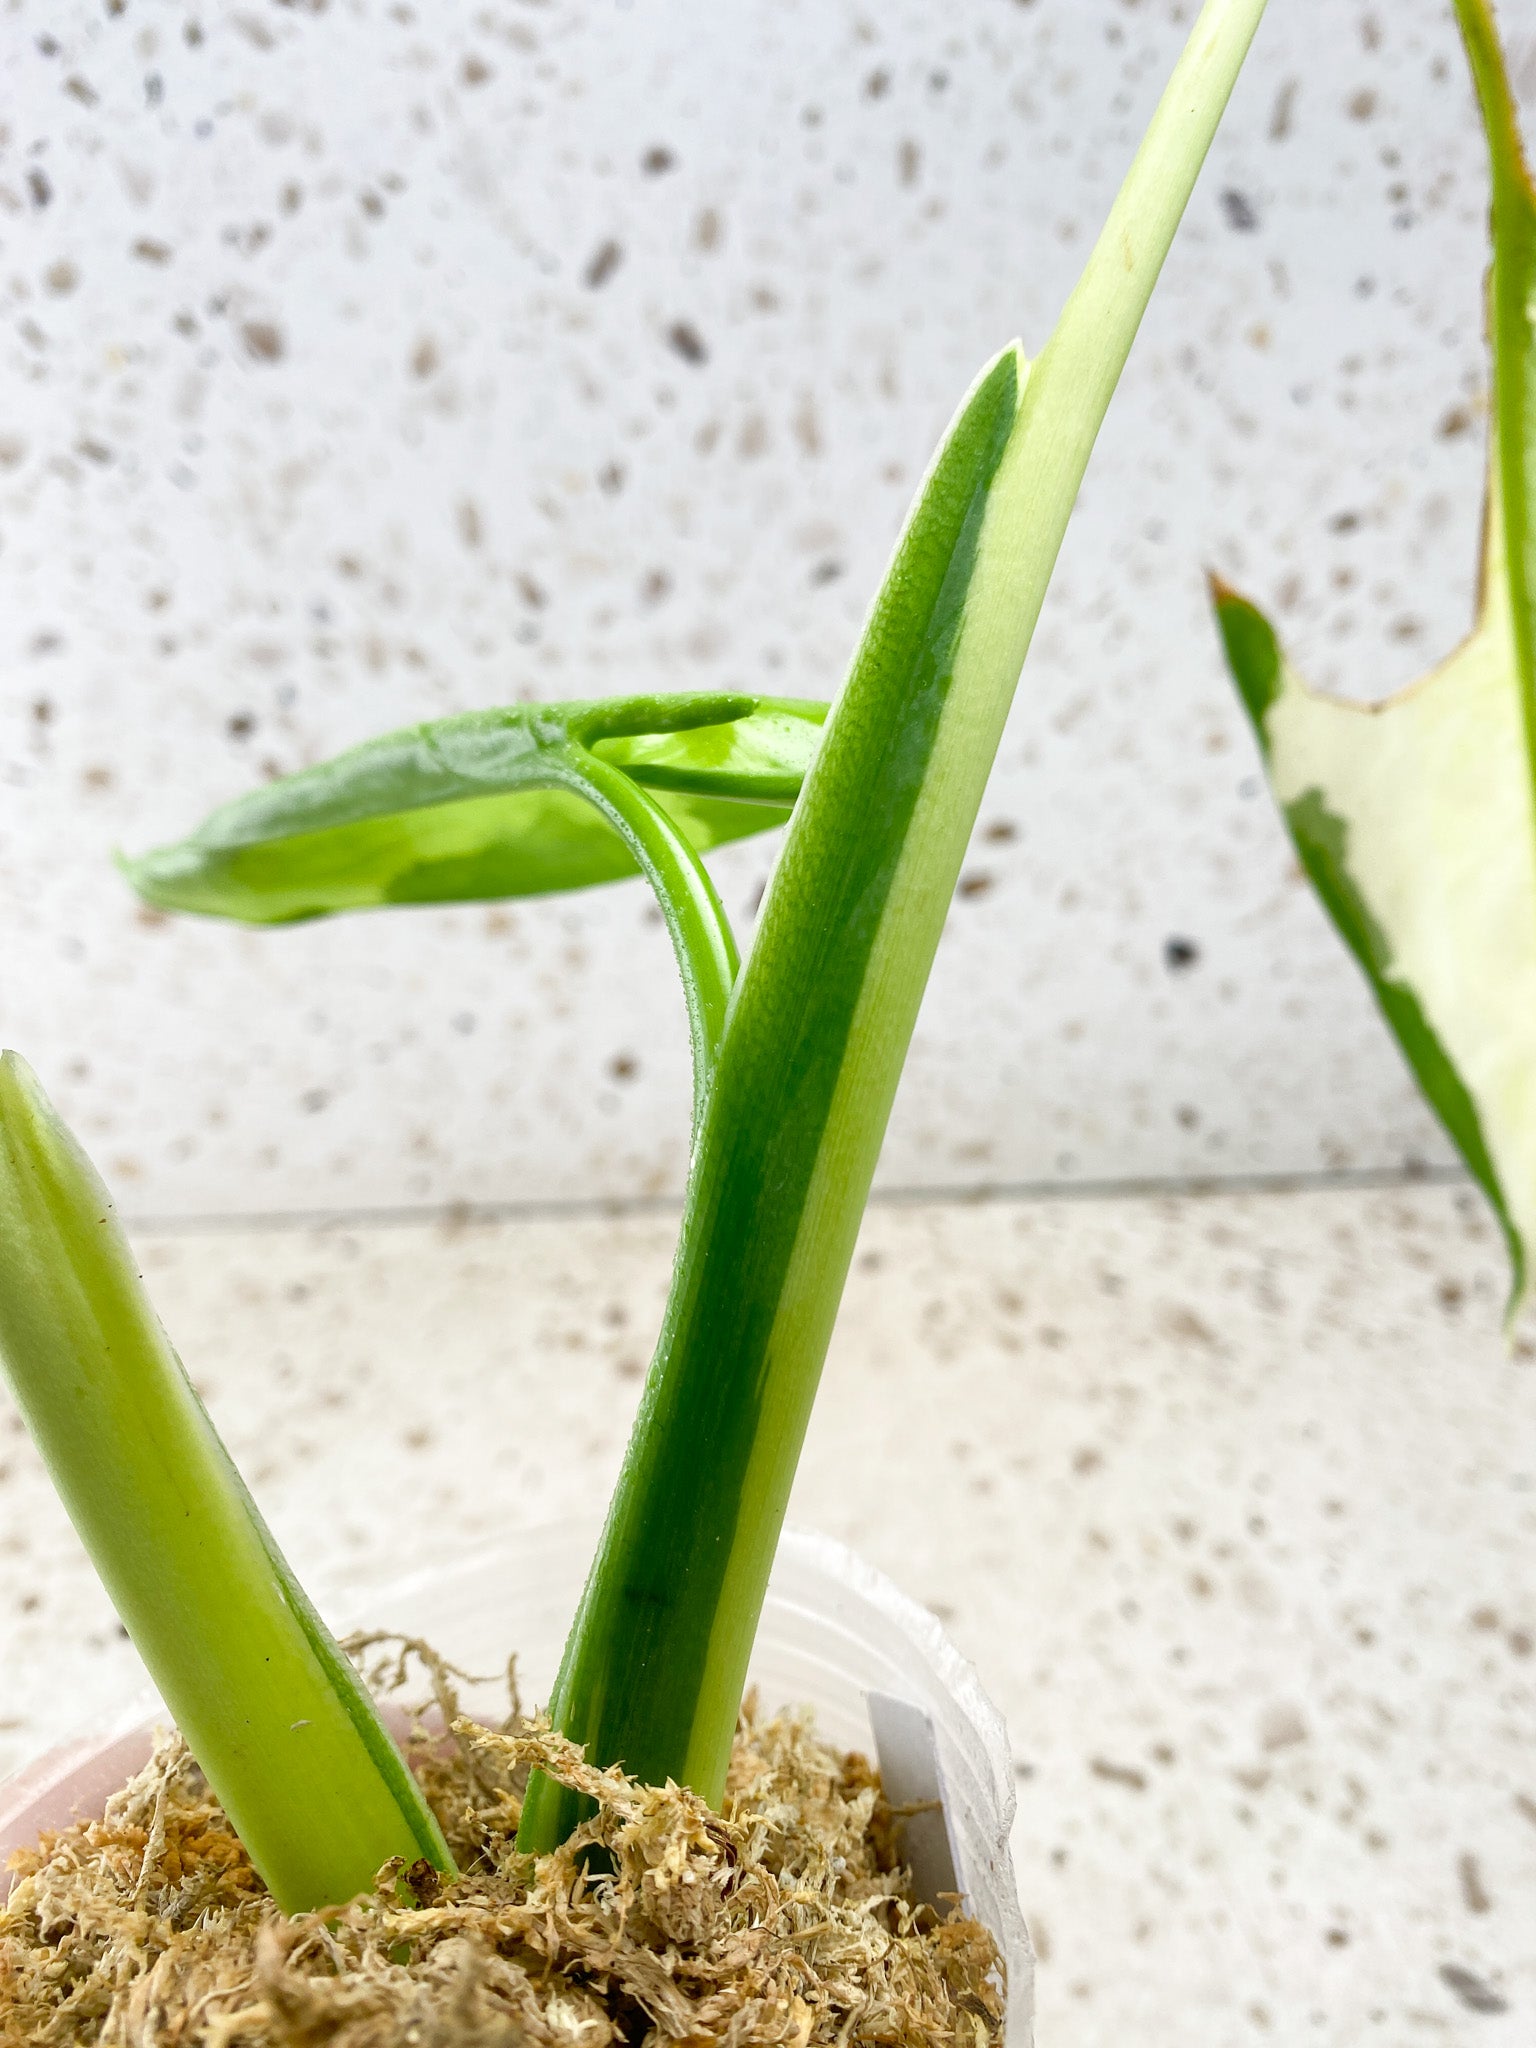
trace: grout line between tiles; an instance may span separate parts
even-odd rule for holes
[[[998,1183],[972,1187],[918,1186],[877,1188],[870,1197],[870,1207],[948,1206],[1179,1198],[1208,1200],[1237,1195],[1276,1195],[1406,1190],[1427,1186],[1472,1186],[1469,1176],[1457,1166],[1337,1171]],[[380,1229],[438,1224],[455,1227],[494,1223],[680,1215],[681,1198],[669,1195],[611,1200],[589,1198],[522,1202],[448,1202],[428,1205],[163,1216],[124,1216],[128,1229],[146,1234],[211,1235],[242,1232]]]

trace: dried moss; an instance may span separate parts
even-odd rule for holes
[[[445,1885],[428,1866],[385,1865],[372,1892],[337,1911],[286,1918],[271,1901],[179,1737],[169,1736],[98,1821],[80,1821],[15,1859],[20,1878],[0,1916],[0,2045],[10,2048],[426,2048],[647,2048],[720,2042],[730,2048],[858,2048],[991,2048],[1003,2031],[996,1948],[982,1927],[913,1905],[903,1871],[892,1865],[893,1816],[865,1759],[828,1750],[803,1717],[742,1718],[721,1814],[680,1788],[648,1789],[616,1770],[598,1771],[544,1723],[514,1715],[498,1730],[460,1718],[448,1670],[429,1656],[438,1713],[414,1726],[410,1752],[464,1875]],[[521,1791],[534,1765],[594,1798],[598,1814],[561,1850],[535,1861],[515,1851]],[[373,1676],[403,1679],[406,1644]]]

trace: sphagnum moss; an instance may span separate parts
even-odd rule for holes
[[[616,1769],[598,1770],[544,1723],[514,1716],[498,1730],[458,1717],[445,1672],[437,1667],[437,1705],[450,1709],[451,1735],[416,1726],[411,1754],[462,1874],[445,1883],[428,1863],[384,1865],[373,1892],[338,1909],[286,1917],[274,1904],[180,1738],[170,1735],[98,1820],[81,1820],[16,1858],[18,1882],[0,1916],[0,2048],[401,2048],[609,2048],[609,2044],[724,2043],[734,2047],[988,2048],[1003,2035],[1003,2000],[996,1944],[978,1924],[915,1906],[893,1851],[893,1816],[865,1759],[826,1748],[804,1718],[742,1719],[721,1812],[679,1787],[648,1788]],[[561,1848],[536,1860],[515,1849],[523,1788],[532,1767],[596,1801],[596,1814]]]

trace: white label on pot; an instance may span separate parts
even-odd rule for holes
[[[904,1859],[911,1870],[915,1897],[943,1912],[969,1893],[953,1827],[936,1733],[932,1719],[924,1709],[895,1695],[871,1691],[866,1696],[883,1790],[888,1801],[897,1809],[913,1809],[903,1814],[901,1836]]]

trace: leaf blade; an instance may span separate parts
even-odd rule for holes
[[[122,863],[128,879],[144,899],[160,907],[259,923],[283,923],[354,909],[514,897],[588,887],[634,875],[639,865],[611,824],[578,795],[546,784],[550,751],[592,729],[594,753],[653,788],[657,803],[699,851],[771,828],[786,817],[814,748],[825,707],[807,702],[696,695],[637,701],[651,720],[738,705],[740,714],[677,730],[615,735],[612,729],[634,702],[537,706],[466,714],[382,737],[220,807],[188,839]]]
[[[1254,718],[1281,812],[1303,868],[1357,963],[1424,1094],[1496,1212],[1511,1260],[1516,1296],[1524,1286],[1527,1241],[1536,1216],[1516,1192],[1531,1179],[1498,1136],[1511,1090],[1523,1093],[1524,1048],[1519,1031],[1509,1033],[1503,1051],[1487,1044],[1477,1013],[1467,1014],[1464,995],[1510,979],[1512,942],[1522,958],[1510,1009],[1523,1016],[1521,990],[1536,998],[1536,922],[1531,913],[1465,918],[1465,898],[1438,855],[1438,845],[1405,839],[1404,822],[1421,819],[1425,788],[1416,764],[1398,778],[1392,757],[1467,761],[1466,730],[1485,736],[1489,724],[1477,707],[1484,690],[1498,690],[1498,663],[1478,637],[1413,692],[1374,711],[1309,692],[1284,662],[1267,620],[1233,592],[1223,592],[1217,608],[1230,663],[1241,688],[1254,671],[1255,620],[1261,623],[1274,649],[1274,686]],[[1474,796],[1486,857],[1505,871],[1501,887],[1477,890],[1485,905],[1534,899],[1526,779],[1518,772],[1478,780]],[[1507,691],[1491,722],[1504,727],[1509,746],[1498,750],[1506,764],[1521,760],[1514,693]],[[1415,726],[1382,747],[1383,720],[1402,721],[1406,710]],[[1454,808],[1457,799],[1442,776],[1439,797]]]
[[[1257,607],[1217,582],[1212,595],[1227,661],[1256,731],[1276,800],[1308,877],[1356,960],[1425,1097],[1496,1213],[1511,1259],[1510,1315],[1524,1300],[1536,1234],[1536,1075],[1529,1048],[1536,1009],[1536,347],[1536,195],[1521,150],[1514,100],[1487,0],[1456,0],[1489,151],[1494,249],[1489,289],[1493,387],[1482,576],[1475,630],[1451,656],[1407,689],[1370,708],[1333,700],[1309,690],[1287,662],[1273,629]]]
[[[691,731],[686,748],[678,744],[678,736],[649,733],[598,741],[593,750],[623,768],[633,779],[651,788],[758,805],[791,806],[815,757],[828,706],[801,700],[760,700],[752,716]]]

